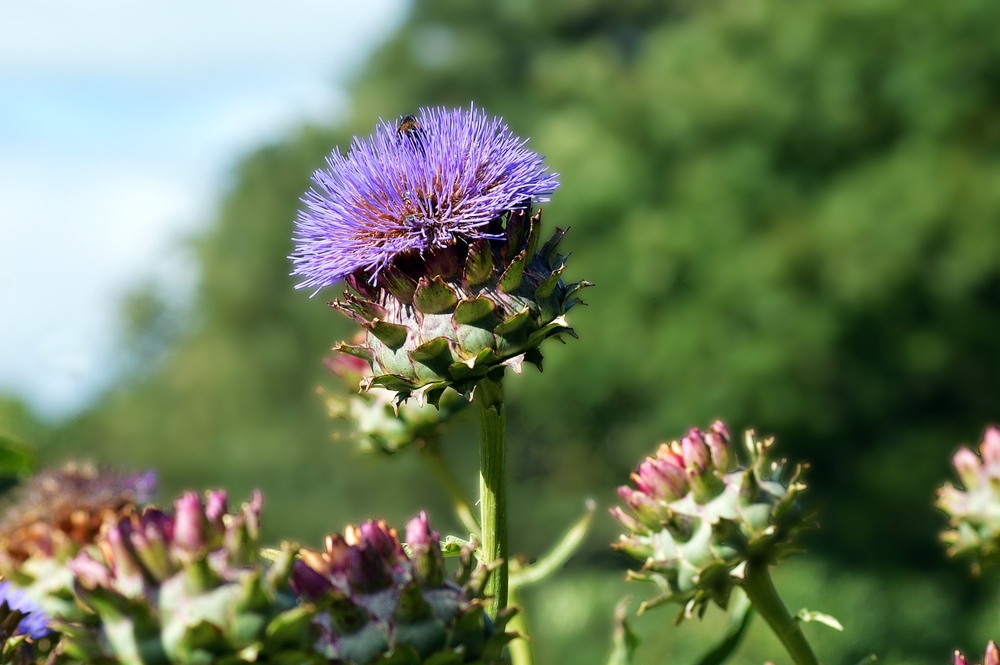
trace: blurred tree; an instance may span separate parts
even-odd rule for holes
[[[987,0],[914,5],[903,0],[846,0],[813,4],[776,0],[717,0],[700,3],[578,0],[483,2],[417,0],[404,26],[383,45],[353,85],[353,109],[335,129],[307,128],[242,160],[213,227],[196,245],[202,280],[185,335],[61,434],[52,454],[83,448],[113,460],[160,467],[168,487],[225,483],[238,491],[262,484],[272,502],[270,522],[309,539],[346,519],[382,513],[398,521],[426,503],[445,515],[444,502],[412,458],[361,461],[333,443],[314,386],[325,382],[320,359],[332,343],[350,333],[343,320],[292,287],[288,260],[292,221],[311,172],[334,146],[419,106],[476,104],[505,117],[562,175],[563,186],[544,211],[547,225],[570,226],[571,273],[598,283],[586,296],[592,307],[572,312],[581,341],[548,349],[545,374],[510,381],[515,547],[537,553],[589,494],[611,503],[612,489],[656,442],[719,417],[777,435],[787,454],[813,462],[814,497],[822,509],[823,543],[846,560],[935,566],[940,560],[931,492],[947,473],[946,458],[958,441],[972,441],[1000,410],[1000,44],[1000,4]],[[457,435],[448,450],[461,469],[471,469],[475,449]],[[158,316],[138,316],[133,343],[156,338]],[[608,521],[594,543],[595,554],[614,529]]]

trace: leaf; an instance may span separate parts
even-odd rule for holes
[[[720,641],[697,661],[695,665],[719,665],[732,656],[744,637],[751,623],[754,613],[751,603],[742,589],[737,588],[733,594],[733,607],[728,625]]]
[[[815,611],[810,611],[806,609],[800,609],[795,616],[796,620],[805,623],[815,622],[820,623],[841,632],[844,630],[842,624],[836,619],[830,615]]]

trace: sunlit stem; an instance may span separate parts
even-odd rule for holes
[[[512,585],[509,590],[509,601],[512,606],[518,607],[518,611],[510,620],[507,625],[518,637],[510,642],[508,647],[512,665],[533,665],[533,656],[525,611],[519,597],[519,589]]]
[[[743,587],[754,609],[764,619],[781,642],[785,649],[797,665],[818,665],[818,661],[812,649],[801,632],[800,623],[790,615],[777,593],[770,578],[768,562],[761,560],[750,560],[747,565]]]
[[[494,618],[508,603],[508,549],[506,485],[505,408],[501,374],[496,380],[489,377],[480,380],[475,389],[474,401],[477,406],[481,428],[480,461],[480,523],[482,530],[481,560],[487,563],[501,560],[502,564],[490,576],[485,592],[490,598],[488,613]]]
[[[452,473],[443,460],[436,440],[425,440],[419,447],[422,457],[450,498],[456,515],[463,526],[471,534],[477,538],[481,538],[480,527],[470,503]]]

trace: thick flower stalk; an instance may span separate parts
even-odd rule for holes
[[[936,506],[949,516],[949,528],[941,534],[942,539],[948,546],[948,554],[952,556],[971,556],[974,571],[978,572],[983,568],[1000,563],[1000,429],[991,426],[985,433],[978,452],[963,446],[953,455],[952,462],[960,482],[960,486],[948,483],[937,491]]]
[[[982,665],[1000,665],[1000,651],[995,642],[991,641],[987,645]],[[953,665],[968,665],[968,662],[964,655],[957,651],[954,653]]]
[[[235,662],[270,662],[285,658],[299,662],[314,662],[311,646],[314,638],[311,626],[313,607],[297,604],[290,583],[295,548],[286,547],[277,561],[267,569],[259,559],[259,516],[262,500],[259,491],[236,512],[229,512],[225,491],[210,491],[203,497],[190,491],[175,501],[173,515],[154,508],[133,512],[107,528],[99,542],[99,553],[82,552],[72,562],[79,598],[100,617],[102,636],[90,644],[106,644],[107,656],[128,664]]]
[[[412,395],[435,404],[448,386],[469,397],[478,382],[492,371],[508,366],[519,372],[523,361],[541,366],[540,342],[549,337],[573,333],[563,315],[579,301],[573,296],[586,282],[566,286],[561,279],[566,259],[555,250],[564,232],[560,229],[539,249],[541,213],[532,213],[532,202],[545,200],[557,188],[557,179],[503,122],[471,107],[467,110],[425,109],[396,125],[383,123],[369,139],[356,139],[347,155],[332,154],[325,169],[317,171],[296,226],[293,273],[303,278],[299,286],[318,290],[344,279],[351,289],[332,305],[358,322],[368,333],[363,344],[342,344],[339,349],[371,362],[373,373],[364,383],[397,392],[400,402]]]
[[[447,576],[437,533],[431,530],[424,512],[407,524],[405,550],[396,533],[383,522],[370,521],[328,537],[323,551],[302,550],[293,579],[298,593],[322,609],[316,623],[321,633],[316,648],[326,659],[345,665],[362,665],[372,663],[396,663],[416,665],[423,663],[499,663],[501,650],[513,636],[503,631],[512,611],[505,611],[493,622],[484,611],[483,589],[491,570],[485,566],[474,567],[472,551],[465,551],[454,579]]]
[[[677,620],[703,613],[710,600],[725,609],[733,588],[744,583],[748,565],[763,568],[782,559],[792,550],[794,536],[808,525],[797,498],[806,487],[800,481],[802,466],[789,468],[785,460],[772,460],[770,453],[774,439],[757,440],[751,430],[746,433],[745,442],[750,461],[747,467],[737,466],[735,452],[730,449],[728,429],[719,421],[703,432],[693,428],[682,440],[661,445],[654,456],[646,458],[632,476],[633,486],[622,486],[618,490],[628,509],[612,508],[612,515],[628,530],[614,546],[642,563],[642,570],[629,577],[655,583],[662,593],[641,605],[639,612],[670,602],[684,606]]]

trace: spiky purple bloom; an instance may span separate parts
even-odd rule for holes
[[[49,634],[49,619],[42,609],[20,589],[15,587],[8,581],[1,581],[0,586],[0,605],[6,603],[10,610],[18,611],[24,615],[20,620],[14,632],[18,635],[25,635],[34,640],[40,639]]]
[[[544,201],[559,186],[556,174],[549,173],[541,156],[525,147],[527,141],[514,135],[502,120],[472,106],[468,109],[425,108],[403,126],[383,121],[369,138],[356,138],[346,156],[335,151],[327,160],[327,168],[314,172],[314,188],[305,195],[296,226],[293,274],[303,278],[298,287],[318,290],[353,274],[366,283],[377,283],[381,271],[403,255],[423,256],[430,249],[499,236],[489,232],[490,222],[510,210],[526,210],[532,201]]]

